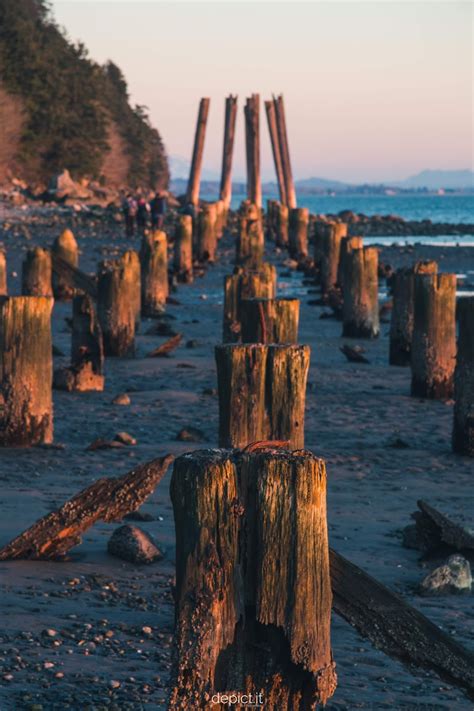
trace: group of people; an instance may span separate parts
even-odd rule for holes
[[[167,195],[166,191],[158,191],[152,199],[148,202],[143,196],[134,196],[131,192],[123,196],[121,207],[125,222],[126,235],[130,237],[134,236],[136,229],[143,231],[151,225],[152,229],[159,230],[163,228],[167,207]]]

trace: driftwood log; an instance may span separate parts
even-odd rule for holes
[[[414,292],[414,323],[411,354],[411,394],[416,397],[431,398],[452,398],[453,391],[456,348],[456,274],[416,274]]]
[[[414,319],[414,283],[416,274],[437,274],[437,263],[433,261],[419,261],[412,267],[398,269],[393,276],[392,283],[393,303],[391,317],[390,331],[389,364],[396,366],[410,366]]]
[[[376,338],[379,334],[378,277],[378,250],[373,246],[360,249],[354,249],[346,255],[345,262],[343,297],[343,337],[362,338]]]
[[[130,261],[123,258],[104,261],[99,265],[98,288],[98,315],[104,338],[104,351],[106,356],[133,356],[135,349],[136,310],[136,294],[137,286],[135,269]]]
[[[146,317],[153,317],[161,315],[165,309],[166,301],[169,293],[168,280],[168,266],[167,237],[164,231],[155,230],[145,234],[142,239],[140,255],[141,273],[141,314]]]
[[[46,515],[0,550],[0,560],[22,559],[49,560],[63,556],[73,547],[81,543],[81,535],[98,521],[112,522],[121,520],[125,515],[138,509],[153,491],[166,472],[169,465],[173,460],[173,455],[167,455],[139,466],[123,476],[100,479],[63,504],[59,509]]]
[[[306,383],[310,359],[310,348],[306,345],[268,345],[251,344],[247,345],[218,345],[215,349],[217,369],[219,404],[219,447],[243,447],[255,441],[270,440],[288,441],[290,447],[296,449],[304,447],[304,426]]]
[[[86,295],[74,297],[73,302],[71,357],[71,367],[55,370],[53,384],[56,389],[71,391],[104,391],[104,354],[102,333],[94,305],[91,298]]]
[[[298,332],[300,301],[295,298],[288,297],[286,298],[265,299],[259,298],[243,299],[241,303],[241,335],[242,343],[283,344],[296,344],[298,340]]]
[[[52,364],[51,314],[53,306],[53,299],[49,297],[32,297],[26,296],[8,297],[2,296],[0,300],[0,446],[30,446],[42,443],[51,443],[53,439]]]
[[[191,283],[193,280],[193,221],[191,215],[180,215],[177,222],[174,245],[174,272],[178,281],[182,283]]]
[[[337,681],[330,643],[331,598],[326,513],[326,475],[324,461],[310,453],[269,449],[250,452],[203,450],[184,455],[176,460],[171,485],[176,533],[175,655],[169,709],[198,709],[227,708],[227,703],[217,701],[222,695],[245,694],[259,695],[268,711],[308,711],[327,701],[334,693]]]
[[[309,210],[306,208],[291,208],[289,212],[288,239],[288,247],[290,256],[297,260],[304,259],[308,254],[308,239],[309,217]]]
[[[210,103],[210,98],[202,98],[200,101],[195,136],[192,159],[186,197],[186,202],[197,206],[199,202],[200,185],[206,128]]]
[[[454,380],[454,414],[452,444],[454,452],[474,457],[474,296],[459,298],[457,311],[459,326],[459,332]]]
[[[263,263],[258,271],[249,271],[239,267],[235,269],[233,274],[225,277],[224,284],[224,306],[223,329],[223,342],[239,342],[241,334],[241,303],[243,299],[252,298],[274,298],[276,294],[276,271],[275,266],[268,263]]]
[[[22,294],[26,296],[42,296],[53,297],[52,282],[52,263],[50,250],[40,247],[36,247],[28,251],[22,265]]]
[[[197,223],[196,248],[196,257],[199,262],[214,262],[217,248],[217,232],[216,228],[217,212],[215,203],[208,203],[203,206],[198,216]]]
[[[237,109],[237,96],[230,95],[226,98],[225,105],[225,118],[224,133],[223,154],[220,189],[220,198],[224,203],[225,215],[230,207],[232,192],[232,165]]]
[[[53,258],[58,257],[63,261],[73,267],[78,267],[79,259],[78,246],[74,236],[71,230],[65,229],[54,242],[51,250]],[[52,282],[54,298],[58,300],[68,300],[72,298],[75,292],[74,288],[71,285],[71,281],[63,276],[58,270],[54,268],[54,258],[53,261],[53,273]]]
[[[419,550],[424,554],[430,554],[446,547],[446,546],[455,551],[474,550],[474,532],[467,527],[453,521],[423,500],[417,500],[418,510],[410,515],[416,524],[405,527],[403,531],[403,542],[406,547]]]

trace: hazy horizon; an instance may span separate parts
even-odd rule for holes
[[[271,2],[137,2],[109,0],[56,0],[52,3],[53,15],[71,39],[83,41],[93,59],[101,63],[111,59],[123,70],[133,103],[148,106],[151,123],[159,129],[169,155],[190,159],[199,98],[209,95],[211,103],[204,157],[205,171],[220,172],[225,96],[231,93],[239,95],[238,119],[234,163],[234,180],[245,177],[243,109],[245,97],[255,92],[261,95],[262,180],[274,180],[274,172],[262,100],[283,92],[285,99],[293,170],[296,180],[314,176],[354,183],[400,181],[423,170],[463,170],[473,168],[472,106],[472,6],[465,2]]]

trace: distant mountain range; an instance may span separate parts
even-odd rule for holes
[[[425,170],[403,180],[388,180],[377,183],[361,183],[357,184],[317,177],[312,177],[296,180],[295,185],[296,189],[302,192],[348,192],[352,191],[381,192],[391,188],[406,190],[422,190],[435,191],[444,189],[451,190],[474,191],[474,170]],[[182,191],[185,187],[189,173],[190,161],[180,156],[170,156],[169,161],[173,188],[177,191]],[[202,173],[203,189],[207,188],[212,191],[218,188],[220,177],[216,171],[203,169]],[[277,185],[275,181],[263,182],[263,188],[266,193],[277,193]],[[244,183],[240,180],[235,180],[235,190]]]

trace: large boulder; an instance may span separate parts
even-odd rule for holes
[[[420,594],[430,596],[450,594],[461,594],[470,592],[472,585],[472,576],[469,561],[459,554],[454,554],[448,558],[445,564],[432,571],[420,584]]]
[[[94,195],[90,189],[73,180],[68,170],[64,169],[61,173],[54,175],[50,180],[47,191],[51,199],[62,201],[66,199],[77,200],[84,200],[89,199]]]

